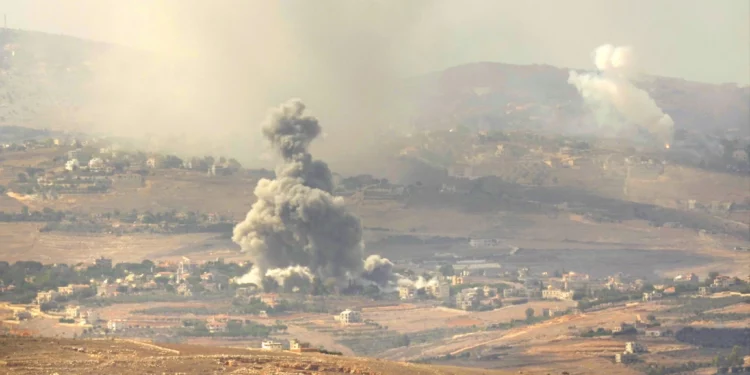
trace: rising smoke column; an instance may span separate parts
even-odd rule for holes
[[[253,270],[241,280],[261,286],[262,277],[271,277],[281,284],[293,274],[297,281],[317,277],[322,279],[333,278],[342,281],[348,278],[360,278],[365,270],[361,225],[359,219],[345,209],[343,198],[332,196],[333,185],[332,174],[326,163],[312,159],[308,149],[310,143],[322,132],[317,118],[304,115],[305,105],[299,100],[293,99],[270,111],[262,126],[262,133],[282,157],[283,162],[277,166],[275,180],[260,179],[254,192],[257,198],[245,219],[234,228],[233,239],[250,257],[254,264]],[[390,278],[390,268],[384,269],[382,263],[391,262],[378,258],[377,279]]]
[[[599,73],[584,73],[580,74],[574,71],[570,72],[568,83],[575,86],[585,101],[595,112],[600,126],[611,129],[620,126],[635,126],[646,130],[658,139],[666,144],[671,143],[673,135],[674,123],[671,117],[663,112],[647,92],[636,87],[632,82],[633,75],[632,50],[628,47],[615,47],[611,45],[602,45],[595,50],[592,56]]]

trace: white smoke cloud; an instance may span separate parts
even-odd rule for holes
[[[253,267],[251,271],[237,279],[236,283],[241,285],[246,284],[253,284],[262,289],[264,279],[269,278],[275,281],[281,287],[285,289],[291,289],[295,287],[302,287],[311,285],[314,279],[315,275],[311,272],[309,268],[301,266],[292,266],[284,268],[278,268],[268,269],[264,274],[259,267]]]
[[[435,287],[439,286],[439,280],[435,277],[428,280],[420,275],[416,280],[412,280],[407,278],[401,278],[397,281],[399,286],[408,286],[412,287],[416,289],[420,289],[430,287]]]
[[[254,266],[250,271],[236,280],[236,283],[241,285],[244,284],[253,284],[260,287],[263,279],[264,275],[262,275],[260,269]]]
[[[632,48],[626,47],[616,47],[608,44],[598,47],[593,54],[593,59],[598,71],[597,73],[579,73],[571,71],[567,82],[575,86],[584,100],[594,111],[600,126],[605,130],[610,130],[615,134],[635,128],[645,130],[664,143],[671,143],[673,137],[674,123],[671,117],[663,112],[647,92],[635,86],[632,82],[635,76]]]
[[[292,267],[271,269],[266,272],[266,277],[269,277],[275,280],[280,286],[284,286],[286,282],[296,279],[298,282],[305,283],[311,283],[314,277],[313,273],[311,272],[309,268],[301,266],[290,266]]]

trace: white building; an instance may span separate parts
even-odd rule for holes
[[[562,279],[564,286],[564,290],[569,290],[587,289],[590,279],[589,274],[583,274],[572,272],[568,272],[567,274],[563,275]]]
[[[77,170],[80,166],[79,161],[76,159],[71,159],[73,160],[68,160],[65,165],[65,169],[68,171],[72,171]]]
[[[189,274],[193,272],[196,268],[196,264],[193,263],[190,258],[186,257],[183,256],[181,261],[179,262],[177,272],[178,275],[187,274]]]
[[[653,292],[644,292],[643,295],[643,301],[650,301],[658,299],[660,299],[663,297],[662,293],[655,291],[651,291]]]
[[[498,263],[480,263],[476,264],[469,264],[465,266],[461,269],[461,276],[467,277],[468,276],[475,276],[496,277],[501,274],[502,266]]]
[[[502,240],[494,238],[489,239],[469,239],[469,245],[474,248],[494,248],[503,246]]]
[[[681,274],[675,277],[673,280],[676,283],[697,283],[699,280],[697,276],[693,273],[689,273],[687,274]]]
[[[78,306],[70,305],[72,306],[67,306],[65,312],[66,319],[76,319],[80,317],[80,307]]]
[[[465,310],[469,310],[479,305],[479,301],[478,288],[466,288],[456,295],[456,307]]]
[[[628,354],[632,354],[643,353],[647,352],[647,348],[643,345],[639,343],[635,342],[627,342],[626,344],[624,353]]]
[[[346,324],[357,323],[362,321],[361,315],[358,311],[354,311],[349,309],[347,309],[343,311],[338,315],[338,321],[342,323],[342,324]]]
[[[36,299],[36,303],[40,305],[46,303],[54,301],[59,295],[58,291],[54,291],[50,290],[51,291],[43,292],[38,292]]]
[[[279,351],[283,350],[282,343],[268,340],[266,341],[262,341],[261,345],[261,349],[267,351]]]
[[[399,286],[399,298],[402,300],[406,300],[411,299],[414,297],[415,291],[416,291],[414,287],[410,285],[401,285],[403,286]]]
[[[717,288],[726,288],[735,284],[735,282],[734,278],[726,276],[719,276],[714,279],[712,283],[712,287]]]
[[[545,299],[568,300],[572,300],[574,295],[574,291],[568,291],[553,289],[547,289],[542,291],[542,298]]]
[[[206,327],[210,333],[225,332],[227,329],[227,323],[225,322],[221,322],[213,320],[209,320],[206,324]]]
[[[304,352],[317,351],[313,349],[312,349],[309,343],[303,342],[298,341],[300,340],[295,339],[291,339],[289,343],[289,350],[291,351],[300,352]]]
[[[107,328],[112,332],[119,332],[127,329],[128,325],[126,321],[125,320],[121,320],[117,319],[119,320],[109,320],[107,323]]]
[[[106,165],[103,159],[99,158],[91,158],[93,159],[89,160],[88,167],[93,170],[98,170],[104,168]]]

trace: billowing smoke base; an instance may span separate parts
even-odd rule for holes
[[[596,49],[593,58],[599,73],[585,73],[581,74],[571,71],[567,82],[575,86],[585,101],[595,112],[599,125],[606,130],[611,130],[616,133],[635,127],[649,132],[653,137],[666,144],[671,143],[673,135],[674,123],[671,117],[663,112],[647,92],[636,87],[631,81],[633,77],[633,66],[631,49],[627,47],[615,47],[611,45],[603,45]]]
[[[347,211],[342,198],[332,196],[333,184],[332,174],[325,162],[314,160],[308,151],[309,144],[322,132],[317,118],[304,115],[305,105],[299,100],[293,99],[270,111],[262,126],[262,133],[279,153],[284,161],[276,167],[276,180],[261,179],[255,189],[256,201],[244,220],[234,228],[233,239],[250,257],[254,264],[252,271],[241,278],[239,282],[255,284],[260,287],[264,278],[272,278],[281,286],[293,279],[295,284],[310,282],[316,277],[322,280],[334,279],[343,285],[351,279],[363,279],[384,287],[392,282],[392,262],[375,255],[363,260],[362,228],[359,219]]]
[[[361,277],[380,286],[387,286],[392,280],[394,275],[393,272],[393,263],[389,261],[389,260],[378,255],[371,255],[364,261],[364,269]]]
[[[416,280],[412,280],[407,278],[401,278],[397,281],[399,286],[404,286],[411,287],[416,289],[420,289],[430,287],[435,287],[439,285],[439,280],[436,278],[427,279],[420,275]]]

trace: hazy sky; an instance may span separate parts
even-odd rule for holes
[[[218,28],[223,33],[254,31],[266,38],[276,38],[282,43],[257,56],[268,60],[293,58],[283,48],[284,40],[304,40],[323,28],[331,48],[348,46],[350,29],[365,27],[381,47],[372,51],[378,53],[390,44],[388,63],[401,74],[418,74],[472,61],[494,61],[523,64],[539,63],[578,68],[591,67],[589,53],[602,43],[633,46],[641,68],[649,73],[709,82],[725,82],[750,83],[750,1],[746,0],[546,0],[390,1],[384,6],[372,6],[378,1],[320,1],[294,0],[275,2],[260,0],[233,1],[229,0],[174,1],[167,0],[0,0],[0,11],[7,14],[9,27],[65,34],[148,48],[163,49],[172,40],[184,51],[196,46],[186,45],[184,36],[199,39],[202,31],[213,36]],[[327,26],[327,17],[340,18],[337,22]],[[267,49],[269,43],[245,47]],[[203,43],[223,43],[204,39]],[[247,43],[258,43],[250,37]],[[362,40],[365,45],[373,40]]]

